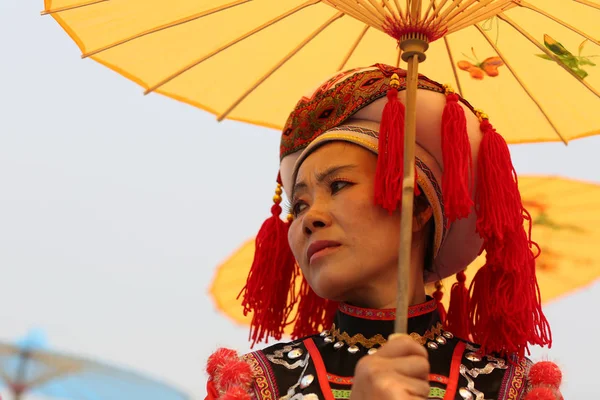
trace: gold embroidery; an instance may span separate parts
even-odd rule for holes
[[[368,349],[378,345],[380,346],[386,343],[387,341],[380,333],[370,338],[367,338],[363,335],[359,333],[351,337],[348,333],[342,332],[333,324],[331,331],[331,335],[338,341],[343,342],[349,346],[359,344]],[[410,337],[421,345],[426,345],[428,340],[435,341],[436,337],[443,333],[442,324],[438,322],[435,326],[425,332],[422,336],[415,332],[411,333]]]
[[[269,400],[273,400],[274,396],[269,386],[267,378],[264,370],[259,363],[256,357],[251,353],[243,355],[242,359],[250,364],[254,374],[254,378],[256,388],[260,391],[261,399]]]
[[[345,332],[340,332],[340,330],[336,328],[335,324],[333,324],[331,331],[334,338],[339,341],[343,342],[349,346],[360,344],[364,347],[368,349],[372,348],[376,345],[382,345],[388,341],[380,334],[379,334],[367,339],[364,335],[359,333],[351,337]]]
[[[428,340],[434,341],[438,335],[439,336],[443,332],[442,328],[442,324],[438,322],[435,326],[425,332],[422,336],[415,332],[411,333],[410,337],[422,345],[426,344]]]
[[[523,386],[524,384],[527,366],[527,361],[524,357],[519,363],[519,365],[516,365],[513,370],[514,374],[511,380],[507,400],[516,400],[520,399],[522,394],[524,390]]]

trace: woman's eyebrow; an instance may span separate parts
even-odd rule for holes
[[[357,165],[353,164],[348,164],[344,165],[337,165],[331,166],[324,170],[315,174],[316,179],[318,183],[321,183],[329,177],[335,174],[343,171],[357,168]],[[303,181],[299,181],[294,185],[291,198],[294,199],[298,191],[306,190],[307,184]]]

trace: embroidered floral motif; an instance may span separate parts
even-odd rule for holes
[[[305,147],[322,133],[340,124],[360,109],[376,100],[385,96],[389,86],[389,77],[396,72],[400,78],[400,90],[404,90],[406,86],[406,70],[391,68],[380,64],[361,70],[356,69],[338,74],[323,85],[311,96],[302,98],[298,103],[286,122],[283,132],[280,148],[280,157],[282,158]],[[441,85],[420,75],[418,84],[419,88],[431,90],[443,93],[444,89]]]
[[[327,373],[327,377],[328,381],[335,384],[344,385],[352,385],[353,383],[353,377],[344,377],[329,373]]]

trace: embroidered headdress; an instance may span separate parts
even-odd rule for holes
[[[426,274],[426,281],[431,282],[455,274],[459,279],[453,288],[447,323],[450,330],[462,337],[470,335],[487,350],[522,355],[529,345],[545,345],[552,342],[548,323],[541,309],[540,293],[535,274],[535,259],[539,250],[523,225],[531,220],[521,201],[516,176],[506,143],[493,127],[484,113],[476,110],[448,87],[420,75],[417,95],[416,182],[415,190],[423,193],[432,207],[435,226],[433,249],[433,273]],[[289,195],[298,167],[313,150],[330,141],[348,141],[379,155],[375,183],[375,202],[391,212],[400,207],[402,181],[405,83],[406,72],[398,68],[379,64],[371,67],[351,70],[337,74],[318,87],[316,91],[300,100],[286,122],[281,138],[280,155],[281,163],[271,216],[263,225],[256,239],[256,253],[243,294],[244,313],[253,312],[251,335],[254,343],[270,336],[279,339],[287,325],[294,324],[293,336],[299,337],[311,334],[330,324],[337,305],[316,295],[301,275],[287,242],[287,229],[292,217],[285,221],[280,216],[283,190]],[[465,288],[463,271],[482,251],[486,251],[486,265],[479,270],[469,289]]]

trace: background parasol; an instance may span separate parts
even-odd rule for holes
[[[542,247],[542,253],[536,262],[537,275],[544,303],[554,300],[585,287],[600,278],[600,256],[595,246],[600,240],[600,184],[588,183],[559,177],[523,176],[519,178],[519,186],[525,205],[532,216],[533,222],[532,238]],[[243,286],[255,252],[253,239],[243,244],[240,248],[219,266],[210,288],[210,292],[218,310],[239,324],[250,325],[251,315],[243,316],[241,302],[236,297]],[[467,268],[467,286],[477,271],[486,262],[483,254]],[[443,300],[447,310],[449,298],[449,290],[454,282],[454,277],[444,280],[445,294]],[[428,291],[433,292],[434,288],[430,286]]]
[[[91,57],[145,87],[147,93],[156,91],[215,113],[222,119],[227,117],[279,128],[293,104],[283,100],[288,95],[297,100],[307,87],[314,86],[337,70],[376,62],[399,64],[401,59],[407,63],[403,183],[396,332],[406,331],[407,278],[409,266],[414,182],[414,155],[416,124],[416,97],[419,63],[424,61],[430,45],[437,44],[438,48],[422,71],[437,80],[448,80],[478,108],[483,108],[494,120],[499,131],[517,135],[506,139],[511,142],[562,140],[598,133],[594,111],[600,108],[599,78],[587,70],[596,66],[592,59],[596,55],[582,52],[588,40],[598,50],[598,16],[600,5],[589,0],[566,1],[520,0],[339,0],[292,2],[269,0],[206,1],[201,5],[191,0],[170,2],[138,0],[46,0],[44,13],[52,14],[78,45],[85,57]],[[375,43],[381,43],[374,60],[353,58],[370,29]],[[484,81],[486,75],[498,85],[480,86],[470,95],[474,87],[460,81],[461,70],[468,72],[469,79]],[[473,63],[455,58],[468,53],[469,47],[474,58]],[[435,71],[445,63],[447,72]],[[510,80],[492,79],[505,75],[510,76]],[[385,53],[392,54],[392,60],[385,60]],[[502,65],[509,73],[500,75]],[[497,93],[506,93],[503,101]],[[575,40],[579,51],[573,50]]]
[[[58,353],[47,349],[45,337],[41,331],[35,330],[29,333],[27,337],[15,344],[7,343],[0,343],[0,382],[8,388],[16,400],[24,399],[28,395],[39,395],[49,398],[72,400],[101,400],[105,399],[124,400],[136,399],[155,400],[188,400],[189,396],[171,386],[131,371],[75,356]]]

